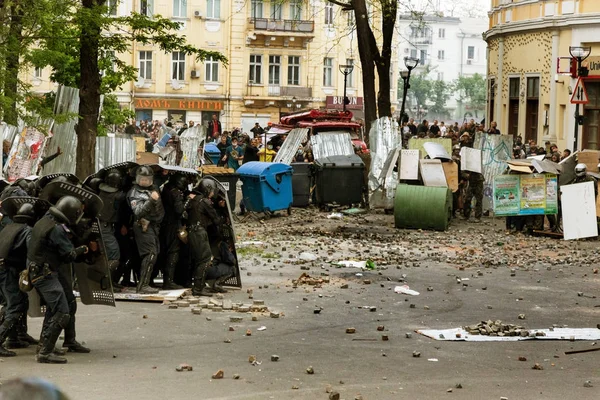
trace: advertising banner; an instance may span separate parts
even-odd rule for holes
[[[495,216],[512,216],[533,215],[556,214],[558,210],[557,177],[552,174],[524,174],[522,175],[499,175],[494,178],[493,191],[493,203]]]

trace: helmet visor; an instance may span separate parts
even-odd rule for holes
[[[142,187],[151,187],[153,184],[153,176],[141,175],[137,174],[139,175],[136,175],[136,184]]]

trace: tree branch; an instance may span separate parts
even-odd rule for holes
[[[336,0],[326,0],[331,3],[339,6],[343,8],[348,10],[353,9],[352,5],[350,3],[346,3]]]

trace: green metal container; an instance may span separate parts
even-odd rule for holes
[[[430,187],[402,184],[398,184],[396,191],[394,206],[395,227],[399,228],[436,230],[443,231],[447,230],[452,216],[452,193],[450,189],[442,187]]]

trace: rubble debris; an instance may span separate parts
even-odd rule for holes
[[[422,354],[418,351],[413,351],[412,356],[416,358],[419,358],[421,355]]]
[[[219,370],[214,374],[212,375],[212,379],[222,379],[224,376],[224,372],[223,370]]]
[[[280,357],[277,355],[271,355],[271,360],[272,362],[276,362],[279,361]]]
[[[537,363],[535,363],[533,367],[532,368],[532,369],[537,370],[543,370],[544,368],[541,364]]]
[[[257,361],[255,360],[257,360],[255,355],[250,355],[248,360],[250,364],[251,362],[251,364],[255,362]]]
[[[340,398],[340,393],[336,391],[329,393],[329,400],[339,400]]]
[[[310,367],[306,368],[306,373],[310,375],[313,375],[314,373],[314,368],[312,366],[308,366]]]
[[[415,296],[419,295],[420,293],[414,290],[410,289],[408,285],[404,285],[400,286],[397,286],[394,288],[394,292],[399,294],[403,294]]]
[[[523,328],[525,327],[511,324],[503,324],[501,320],[492,321],[491,319],[487,321],[481,321],[479,324],[475,325],[464,326],[463,329],[472,335],[504,336],[529,336],[529,331]]]
[[[306,273],[302,273],[298,278],[298,279],[292,281],[293,286],[303,285],[307,285],[316,287],[320,287],[324,284],[328,284],[330,282],[330,278],[329,277],[325,277],[315,278],[312,277]]]
[[[527,358],[523,356],[519,356],[518,359],[520,361],[527,361]]]
[[[593,386],[592,381],[588,380],[584,382],[583,387],[588,388],[594,387]]]
[[[232,376],[234,380],[238,380],[240,379],[240,375],[238,374],[233,374],[233,376]]]
[[[351,327],[352,328],[346,328],[346,333],[349,334],[354,334],[356,331],[356,329]]]
[[[176,371],[179,372],[186,371],[190,372],[193,371],[193,367],[191,365],[184,363],[182,363],[176,367]]]
[[[385,330],[385,326],[381,325],[377,327],[377,331],[383,331]]]

